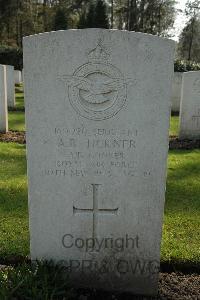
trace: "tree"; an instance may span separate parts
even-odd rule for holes
[[[185,59],[186,60],[200,62],[200,20],[196,18],[191,18],[186,25],[183,30],[181,34],[179,39],[178,50],[178,54],[181,59]]]
[[[85,27],[88,28],[94,28],[95,26],[94,15],[95,17],[95,6],[93,2],[92,0],[86,17]]]
[[[107,13],[107,7],[104,1],[102,0],[97,0],[96,7],[95,6],[94,21],[94,27],[99,28],[109,28],[109,23]]]
[[[79,29],[82,29],[87,27],[87,23],[86,16],[85,12],[82,12],[79,19],[78,26]]]
[[[59,8],[58,8],[55,15],[54,24],[54,30],[63,30],[67,29],[67,21],[65,13],[63,9]]]
[[[190,61],[190,60],[194,60],[199,59],[198,51],[200,50],[199,44],[200,40],[200,26],[199,28],[200,22],[200,0],[188,0],[186,4],[186,9],[185,11],[186,15],[190,17],[190,18],[186,26],[183,30],[180,37],[179,47],[178,50],[181,56],[186,59]]]
[[[114,0],[114,22],[115,26],[119,29],[125,29],[133,31],[137,31],[154,34],[161,35],[167,35],[168,29],[172,27],[174,23],[176,11],[175,6],[176,0]]]

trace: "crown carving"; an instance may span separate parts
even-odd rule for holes
[[[110,55],[109,55],[103,47],[99,44],[94,48],[94,49],[89,52],[88,57],[89,61],[93,62],[97,62],[106,61],[108,60]]]

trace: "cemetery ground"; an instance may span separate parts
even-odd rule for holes
[[[0,299],[97,299],[141,299],[130,296],[121,296],[93,291],[76,291],[70,288],[70,284],[63,275],[61,267],[46,264],[35,266],[31,266],[28,258],[29,254],[28,216],[26,166],[26,152],[24,136],[25,127],[23,93],[22,86],[16,86],[16,110],[9,112],[9,134],[1,135],[0,150],[0,244],[0,284]],[[199,239],[200,221],[199,217],[200,209],[199,197],[200,193],[200,150],[197,146],[190,149],[174,149],[169,151],[167,184],[161,255],[161,270],[159,286],[159,299],[199,299],[200,289],[200,260]],[[177,137],[179,116],[171,116],[170,136]]]

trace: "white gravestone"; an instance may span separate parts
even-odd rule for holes
[[[179,138],[198,139],[200,139],[200,71],[196,71],[192,72],[184,73],[183,80],[183,84],[181,104],[180,118],[179,131]]]
[[[182,83],[183,73],[179,72],[175,72],[174,74],[174,78],[172,86],[172,112],[179,112],[180,110],[181,93],[182,89]]]
[[[13,71],[15,72],[15,84],[20,84],[22,81],[22,77],[21,72],[22,71],[18,70]]]
[[[15,107],[15,86],[14,71],[14,67],[9,65],[6,65],[6,70],[7,86],[7,95],[8,107],[12,107],[11,108]]]
[[[174,43],[169,40],[145,34],[115,30],[88,29],[53,32],[24,38],[24,65],[27,132],[31,248],[31,259],[51,259],[65,264],[70,275],[70,279],[76,286],[93,287],[109,290],[127,291],[138,294],[156,294],[157,290],[163,212],[165,193],[166,165],[168,148],[168,137]]]
[[[7,94],[6,77],[6,67],[2,65],[0,65],[0,132],[2,133],[6,133],[8,130],[8,119],[7,102]]]

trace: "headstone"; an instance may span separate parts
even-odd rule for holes
[[[14,67],[9,65],[6,65],[6,70],[7,86],[7,95],[8,107],[12,107],[11,108],[15,107],[15,86],[14,71]]]
[[[174,74],[174,78],[172,86],[172,112],[179,112],[180,110],[181,93],[182,89],[182,83],[183,73],[181,72],[175,72]]]
[[[147,34],[115,30],[88,29],[53,32],[24,38],[24,65],[26,109],[30,213],[31,259],[52,259],[65,265],[70,276],[70,281],[77,286],[123,291],[151,295],[156,294],[157,290],[163,212],[165,193],[166,165],[168,149],[168,132],[170,112],[171,84],[173,73],[173,58],[174,42]]]
[[[184,139],[184,138],[189,139],[200,139],[200,71],[196,71],[192,72],[184,73],[183,80],[183,86],[181,104],[180,118],[179,133],[179,138]]]
[[[20,84],[22,82],[22,78],[21,71],[19,70],[15,70],[15,84]]]
[[[2,133],[6,133],[8,130],[8,119],[7,102],[7,94],[6,77],[6,67],[2,65],[0,65],[0,132]]]

